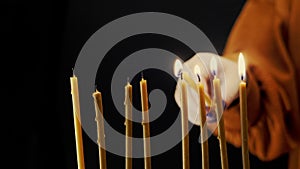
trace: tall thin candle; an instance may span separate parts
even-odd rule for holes
[[[73,72],[73,77],[70,78],[71,88],[72,99],[73,107],[73,113],[74,125],[75,133],[76,145],[77,159],[78,169],[83,169],[85,168],[84,157],[83,145],[82,136],[82,130],[80,120],[81,122],[80,109],[79,95],[78,86],[78,80],[74,73]]]
[[[125,135],[125,151],[126,155],[125,168],[128,169],[132,169],[132,86],[128,81],[127,84],[125,87],[125,103],[124,101],[125,107],[125,128],[126,126]]]
[[[106,169],[106,158],[105,141],[104,124],[103,113],[102,96],[101,92],[100,92],[97,90],[93,93],[94,101],[96,116],[95,120],[97,123],[97,130],[98,138],[97,143],[98,141],[99,157],[100,169]]]
[[[187,91],[187,87],[186,83],[183,78],[183,67],[180,61],[178,60],[176,60],[174,66],[174,74],[181,79],[180,84],[181,98],[180,103],[181,115],[181,119],[182,139],[182,159],[183,169],[188,169],[190,168],[189,153],[189,142],[188,123],[188,104]]]
[[[151,169],[151,158],[150,139],[150,128],[149,119],[148,102],[147,83],[147,82],[143,77],[142,80],[140,82],[141,100],[142,104],[142,120],[143,130],[144,148],[144,168],[147,169]]]
[[[242,149],[243,169],[249,169],[250,167],[249,159],[248,146],[248,128],[247,109],[247,104],[246,85],[246,74],[244,57],[242,53],[239,54],[238,64],[239,70],[238,68],[239,73],[238,73],[241,80],[239,88],[240,102],[240,113],[241,131]]]
[[[222,114],[223,114],[223,108],[221,91],[220,80],[217,76],[217,63],[216,58],[212,58],[210,64],[211,70],[214,76],[213,82],[214,94],[214,100],[216,108],[216,116],[218,123],[219,121],[218,128],[218,136],[220,147],[221,161],[222,169],[228,169],[227,147],[226,144],[225,136],[224,121]]]
[[[209,158],[208,143],[207,136],[208,138],[207,132],[207,128],[205,127],[206,115],[205,101],[204,94],[204,86],[202,82],[201,83],[200,72],[200,68],[197,64],[194,68],[194,72],[198,78],[197,89],[198,89],[199,101],[199,113],[200,123],[201,139],[202,157],[202,169],[209,169]]]
[[[188,114],[187,95],[187,89],[186,84],[182,79],[181,84],[181,113],[182,137],[183,138],[182,143],[183,162],[183,169],[188,169],[190,168],[189,161],[189,141],[188,124]]]

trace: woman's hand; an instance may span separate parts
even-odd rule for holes
[[[204,85],[205,93],[210,96],[210,99],[213,100],[213,88],[212,84],[213,76],[210,64],[211,64],[211,59],[216,59],[217,65],[216,75],[220,80],[221,84],[222,96],[224,103],[224,107],[229,105],[237,98],[238,94],[238,88],[240,79],[238,75],[238,68],[237,63],[212,53],[203,53],[199,52],[187,61],[183,63],[183,69],[190,77],[194,83],[198,83],[198,78],[194,73],[194,69],[195,65],[199,65],[201,70],[200,77],[201,81]],[[199,98],[197,92],[191,83],[187,81],[188,87],[187,91],[188,93],[188,118],[191,123],[198,125],[200,125],[199,117]],[[210,111],[212,106],[214,106],[212,101],[210,106],[208,103],[206,104],[207,108],[207,124],[210,129],[215,129],[216,125],[216,121],[214,113]],[[180,96],[179,83],[177,83],[175,93],[175,97],[176,103],[180,106]]]

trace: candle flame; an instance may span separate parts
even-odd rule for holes
[[[174,74],[176,77],[180,77],[183,67],[181,61],[178,59],[177,58],[174,64],[174,71],[173,69],[174,73]]]
[[[211,72],[213,75],[216,75],[217,69],[217,61],[215,57],[213,57],[210,62],[210,66]]]
[[[198,78],[199,83],[201,79],[200,78],[200,73],[201,73],[199,65],[195,65],[194,70],[195,75],[198,77]]]
[[[246,79],[246,69],[244,57],[242,53],[239,54],[238,63],[238,72],[240,79],[245,81]]]

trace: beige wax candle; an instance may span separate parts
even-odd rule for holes
[[[72,99],[73,107],[73,113],[74,125],[75,133],[76,145],[77,159],[78,169],[83,169],[85,168],[84,157],[83,145],[82,136],[82,130],[80,120],[80,105],[79,98],[78,85],[78,81],[77,77],[73,74],[73,77],[70,78],[71,88]]]
[[[194,72],[197,76],[198,78],[197,89],[199,97],[199,106],[200,106],[199,110],[200,124],[201,140],[202,158],[202,169],[209,169],[209,156],[208,141],[207,128],[205,127],[206,115],[205,101],[204,86],[200,78],[200,69],[198,65],[197,64],[194,68]],[[205,139],[207,140],[204,140]]]
[[[187,93],[187,89],[185,81],[182,80],[181,83],[181,117],[182,135],[182,149],[183,165],[183,169],[188,169],[190,168],[189,153],[189,142],[188,123],[188,102]]]
[[[151,158],[150,139],[150,128],[149,119],[148,102],[147,83],[147,82],[143,77],[142,80],[140,82],[141,100],[142,104],[142,115],[143,119],[142,120],[143,130],[144,148],[144,168],[147,169],[151,169]]]
[[[214,75],[213,83],[214,95],[214,100],[216,107],[216,116],[218,123],[219,121],[218,128],[218,136],[220,147],[221,161],[222,169],[228,169],[227,147],[226,144],[225,136],[224,121],[222,114],[223,114],[223,108],[221,92],[220,80],[217,76],[216,74],[217,70],[217,63],[215,58],[212,58],[211,63],[211,68]]]
[[[238,62],[239,70],[239,76],[241,77],[241,81],[239,86],[240,112],[241,131],[242,149],[243,169],[250,169],[249,157],[248,146],[248,128],[247,109],[247,102],[246,85],[246,81],[245,83],[246,77],[245,64],[244,57],[242,53],[240,53]]]
[[[97,132],[98,138],[97,142],[98,142],[99,155],[99,159],[100,169],[106,169],[106,158],[105,141],[104,125],[103,112],[102,97],[101,92],[100,92],[97,90],[93,93],[94,101],[96,116],[95,120],[97,123]]]
[[[132,85],[128,82],[126,86],[125,87],[125,103],[124,101],[125,107],[125,128],[126,126],[125,133],[125,157],[126,155],[125,168],[128,169],[132,169]]]

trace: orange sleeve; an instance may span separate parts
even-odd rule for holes
[[[249,129],[249,151],[262,160],[272,160],[300,145],[300,114],[299,109],[300,83],[299,79],[300,65],[300,16],[300,5],[298,0],[293,1],[289,0],[249,0],[245,5],[232,30],[224,51],[224,57],[237,61],[238,52],[243,52],[247,65],[247,76],[248,80],[247,93]],[[226,136],[228,142],[238,147],[241,147],[239,104],[237,103],[229,106],[224,113]]]

